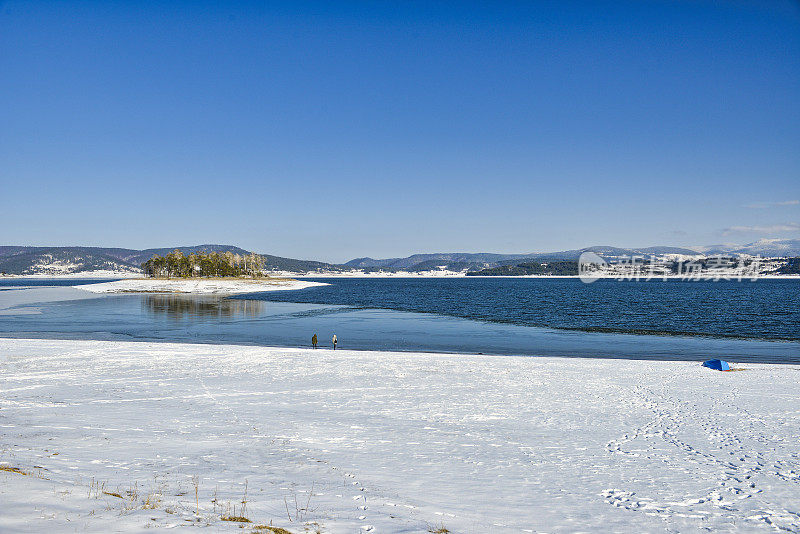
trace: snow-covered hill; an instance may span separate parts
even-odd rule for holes
[[[765,238],[749,244],[743,245],[728,244],[722,245],[716,245],[705,247],[699,247],[698,251],[708,254],[743,254],[766,257],[795,257],[800,256],[800,239],[769,239]]]

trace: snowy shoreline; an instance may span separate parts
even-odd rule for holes
[[[113,293],[150,292],[173,293],[209,294],[236,294],[299,289],[328,285],[318,282],[293,280],[267,279],[209,279],[128,279],[111,282],[77,285],[71,287],[95,293]]]
[[[84,271],[72,273],[49,273],[43,272],[28,274],[6,274],[0,275],[0,280],[7,279],[54,279],[59,280],[82,279],[89,279],[96,278],[100,279],[133,278],[137,278],[142,276],[142,272],[118,271],[96,270],[94,271]]]
[[[275,276],[299,278],[397,278],[401,279],[436,278],[501,279],[580,279],[580,275],[471,275],[467,276],[466,272],[444,271],[430,271],[412,272],[406,271],[367,273],[359,272],[325,272],[303,273],[276,271],[269,274]],[[663,280],[674,281],[696,281],[739,280],[736,276],[721,277],[717,276],[704,276],[687,280],[686,275],[671,275],[667,276],[653,276],[648,279],[655,281]],[[628,281],[647,281],[647,276],[641,276],[637,279],[629,277],[623,278],[618,275],[601,275],[596,279]],[[756,279],[777,279],[800,280],[800,275],[788,274],[784,275],[759,275]],[[741,282],[750,282],[752,278],[742,277]]]
[[[476,275],[467,276],[465,271],[423,271],[417,272],[405,271],[387,272],[369,272],[355,271],[341,272],[337,271],[321,272],[311,272],[271,271],[267,274],[272,277],[295,278],[453,278],[502,279],[580,279],[579,275],[500,275],[496,276]],[[88,271],[64,275],[35,274],[31,275],[1,275],[0,280],[7,279],[54,279],[58,280],[102,278],[115,278],[134,279],[142,277],[141,273],[124,273],[105,271]],[[800,275],[792,274],[761,274],[756,279],[800,280]],[[681,275],[668,275],[666,280],[685,280],[687,276]],[[713,281],[719,277],[708,276],[696,278],[700,281]],[[619,279],[618,275],[611,276],[604,275],[597,278],[612,280]],[[664,276],[654,276],[651,280],[664,280]],[[742,276],[742,282],[749,282],[750,278]],[[736,276],[730,275],[726,279],[737,280]],[[642,275],[641,280],[647,278]]]
[[[425,532],[441,525],[453,532],[617,531],[800,530],[796,506],[800,467],[798,368],[792,365],[746,364],[744,372],[722,373],[702,368],[698,363],[565,358],[484,356],[137,342],[0,339],[0,532],[80,530],[94,532],[207,527],[216,532],[241,532],[237,523],[219,519],[234,514],[299,533],[307,527],[325,532]]]

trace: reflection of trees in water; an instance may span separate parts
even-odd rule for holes
[[[214,317],[227,318],[238,316],[245,316],[254,317],[259,315],[263,312],[265,305],[264,301],[252,300],[228,299],[216,297],[204,297],[173,295],[143,295],[142,308],[155,315],[162,315],[173,319],[194,318],[210,318]]]

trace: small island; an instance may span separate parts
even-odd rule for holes
[[[264,261],[262,257],[254,253],[244,255],[227,252],[193,253],[186,255],[177,249],[165,256],[155,255],[141,265],[145,278],[128,279],[111,282],[74,286],[74,287],[96,293],[177,293],[230,295],[236,294],[298,289],[327,285],[323,283],[265,276],[263,271]]]

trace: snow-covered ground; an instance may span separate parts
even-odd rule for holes
[[[81,270],[85,267],[82,262],[67,261],[54,258],[52,254],[45,254],[38,263],[31,265],[26,271],[28,276],[45,277],[56,276],[61,277],[78,276],[82,276]],[[86,272],[92,277],[105,276],[110,276],[114,277],[118,275],[122,277],[136,276],[141,274],[141,270],[126,266],[124,267],[117,262],[106,262],[106,265],[112,269],[100,269]]]
[[[45,270],[29,274],[10,274],[0,275],[0,280],[5,278],[14,279],[71,279],[112,278],[133,278],[142,276],[141,271],[105,270],[82,271],[76,272],[66,272],[55,270],[51,271]]]
[[[300,272],[278,271],[269,271],[269,276],[315,278],[321,277],[340,278],[435,278],[462,277],[466,276],[466,271],[453,271],[441,269],[422,271],[365,271],[362,269],[354,269],[345,271],[325,271],[325,270],[301,273]]]
[[[130,279],[111,282],[73,286],[76,288],[96,293],[156,292],[206,294],[233,294],[285,290],[302,289],[315,286],[328,285],[318,282],[290,280],[254,279],[209,279]]]
[[[443,527],[452,532],[593,532],[800,531],[800,396],[798,367],[747,364],[742,372],[720,373],[690,362],[502,357],[127,342],[0,339],[0,467],[0,532],[146,531],[207,526],[206,531],[251,532],[254,524],[281,526],[292,532],[425,532]],[[243,516],[253,521],[245,530],[222,516]]]
[[[442,278],[467,277],[467,271],[432,270],[428,271],[374,271],[353,270],[349,271],[318,271],[305,273],[284,271],[270,271],[268,275],[277,277],[320,278]],[[752,276],[741,276],[738,272],[730,270],[708,275],[698,276],[692,279],[714,281],[721,280],[739,280],[750,281]],[[535,274],[531,275],[498,275],[484,276],[470,275],[470,278],[542,278],[546,279],[581,278],[577,275],[566,275]],[[597,278],[630,280],[636,278],[640,280],[649,279],[646,274],[627,273],[622,271],[615,271],[607,273],[594,273]],[[756,279],[800,279],[800,275],[790,274],[778,274],[763,272],[757,275]],[[686,275],[661,275],[649,277],[654,280],[668,279],[673,280],[686,280]]]

